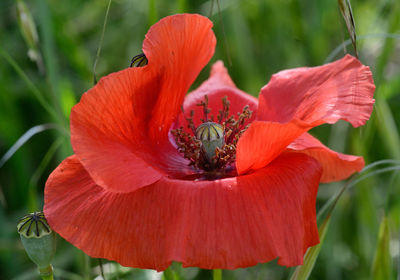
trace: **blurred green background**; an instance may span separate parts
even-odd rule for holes
[[[36,269],[26,256],[16,232],[17,220],[25,214],[42,208],[44,183],[50,172],[72,151],[69,141],[68,117],[71,108],[93,84],[93,67],[101,37],[108,1],[0,0],[0,156],[3,160],[0,164],[0,279],[38,279]],[[326,125],[313,129],[312,133],[334,150],[364,156],[367,164],[374,164],[350,183],[335,208],[319,255],[309,279],[394,279],[398,277],[400,264],[400,177],[400,138],[398,128],[400,117],[400,0],[359,0],[351,1],[357,28],[359,57],[362,62],[371,67],[377,87],[375,95],[376,103],[372,117],[366,126],[355,129],[343,122],[330,126]],[[193,87],[198,85],[207,78],[211,63],[222,58],[238,87],[254,95],[266,84],[273,73],[283,69],[304,66],[316,66],[342,57],[346,52],[353,53],[348,33],[336,0],[284,0],[280,1],[232,0],[208,1],[113,0],[110,8],[100,57],[97,64],[97,78],[128,67],[132,57],[140,53],[143,38],[150,25],[165,16],[183,12],[198,13],[211,17],[218,43],[212,62],[203,70]],[[58,248],[54,263],[57,279],[99,279],[99,261],[89,257],[58,237]],[[289,279],[294,269],[279,267],[275,261],[250,268],[223,272],[224,279]],[[151,271],[127,268],[102,260],[107,279],[160,279],[161,275]],[[179,264],[174,264],[174,279],[212,279],[212,272],[195,268],[182,269]],[[317,208],[321,209],[329,199],[334,198],[346,182],[320,186]],[[27,132],[33,136],[22,146],[16,141]],[[37,40],[27,24],[30,16],[37,29]],[[17,150],[10,158],[6,155],[14,144]]]

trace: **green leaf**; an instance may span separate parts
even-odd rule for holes
[[[374,264],[373,262],[372,273],[373,279],[378,280],[388,280],[392,279],[392,262],[390,252],[390,232],[388,220],[385,216],[380,225],[377,248],[375,253]]]
[[[330,215],[328,215],[325,219],[321,226],[319,228],[320,243],[317,245],[313,247],[309,248],[304,258],[304,262],[302,266],[298,266],[292,275],[291,280],[303,280],[308,279],[312,271],[320,251],[323,243],[325,239],[326,233],[329,226],[330,220]]]

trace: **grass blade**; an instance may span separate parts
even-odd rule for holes
[[[309,248],[304,258],[304,262],[302,266],[298,266],[292,275],[293,276],[289,279],[292,280],[303,280],[308,279],[312,271],[320,251],[325,238],[330,221],[330,215],[327,216],[324,221],[319,228],[320,243],[317,245],[313,247]]]
[[[38,101],[42,106],[53,118],[61,123],[66,125],[66,122],[63,122],[59,115],[56,112],[45,99],[43,95],[29,78],[13,58],[0,46],[0,54],[14,69],[26,84],[33,94]]]
[[[400,39],[400,35],[399,34],[389,33],[377,33],[375,34],[369,34],[361,35],[357,37],[357,41],[368,39],[384,39],[389,38],[396,39]],[[334,59],[343,49],[344,48],[349,45],[353,43],[350,39],[345,41],[336,47],[327,57],[324,62],[324,64],[328,63],[334,60]]]
[[[377,58],[374,74],[375,85],[379,86],[385,78],[385,71],[395,51],[396,47],[396,43],[393,37],[386,37],[382,48],[380,54]],[[400,27],[400,18],[398,15],[400,11],[400,2],[395,0],[391,8],[392,12],[389,18],[388,17],[388,22],[387,33],[391,34],[395,34],[399,35],[398,31]]]
[[[377,90],[376,97],[376,106],[375,104],[377,117],[376,119],[378,132],[380,133],[385,144],[388,154],[392,155],[396,159],[400,159],[400,135],[397,127],[395,118],[392,112],[386,99],[381,96],[381,87]]]
[[[378,280],[388,280],[392,279],[392,267],[390,251],[390,232],[388,220],[385,216],[382,221],[380,226],[378,239],[378,243],[372,268],[372,278]]]
[[[328,210],[327,216],[331,214],[337,202],[346,189],[352,187],[362,181],[368,178],[382,173],[400,170],[400,160],[393,160],[389,159],[387,160],[383,160],[372,163],[368,165],[360,172],[355,176],[345,183],[338,193],[334,196],[333,196],[322,206],[318,212],[317,219],[321,219]],[[396,166],[385,167],[371,172],[368,172],[373,168],[380,165],[384,165],[385,164],[391,164]]]
[[[327,214],[324,220],[319,228],[320,244],[313,247],[308,250],[304,258],[304,265],[297,267],[290,280],[304,280],[308,278],[312,271],[316,260],[318,256],[325,237],[330,220],[331,215],[338,201],[345,190],[353,186],[359,182],[367,178],[381,173],[400,170],[400,165],[396,165],[398,166],[393,166],[379,169],[359,177],[358,178],[354,177],[345,184],[339,192],[339,193],[330,199],[320,210],[318,214],[317,218],[321,218],[325,212],[329,209]],[[397,163],[399,161],[391,160],[384,160],[372,164],[364,168],[360,174],[364,173],[373,167],[377,166],[378,164]]]
[[[347,31],[349,32],[351,41],[353,45],[354,51],[356,54],[356,56],[358,59],[357,44],[356,26],[354,21],[353,12],[351,8],[350,0],[338,0],[339,8],[342,15],[346,23]]]
[[[93,76],[94,84],[96,84],[97,83],[96,70],[97,63],[99,59],[103,42],[104,36],[108,18],[110,8],[112,0],[109,0],[107,7],[106,12],[104,19],[102,31],[100,41],[97,50],[96,57],[93,68]]]
[[[4,208],[8,207],[7,206],[7,203],[3,192],[1,184],[0,185],[0,205]]]
[[[223,22],[222,18],[220,5],[219,0],[216,0],[218,10],[219,22],[221,26],[221,29],[223,37],[224,42],[223,47],[224,47],[228,62],[228,65],[231,66],[232,66],[232,61],[228,44],[227,39]]]
[[[37,206],[37,189],[36,187],[39,180],[48,165],[56,152],[61,146],[64,140],[64,137],[60,137],[52,143],[39,165],[33,174],[29,182],[29,186],[28,207],[28,212],[34,212],[40,210]]]
[[[56,54],[56,46],[54,36],[54,30],[53,23],[52,14],[50,10],[48,1],[38,1],[39,21],[39,25],[42,42],[41,46],[43,54],[47,80],[50,87],[51,98],[56,112],[62,116],[61,103],[60,99],[61,97],[59,91],[59,73],[60,73],[58,65],[59,65]]]
[[[15,152],[33,136],[39,133],[49,129],[53,129],[57,128],[57,125],[51,123],[49,124],[44,124],[35,126],[31,128],[22,135],[14,144],[4,155],[0,160],[0,168],[12,157]]]

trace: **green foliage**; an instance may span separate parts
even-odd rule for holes
[[[338,4],[348,5],[349,1],[300,1],[296,0],[276,1],[205,0],[199,1],[178,0],[160,1],[120,0],[111,2],[90,0],[50,1],[2,0],[0,4],[0,132],[0,159],[30,129],[44,123],[52,123],[57,129],[45,130],[35,135],[17,149],[0,169],[0,279],[37,279],[34,267],[24,252],[14,227],[19,216],[42,208],[44,184],[48,176],[61,160],[72,153],[69,138],[68,120],[70,109],[93,84],[93,71],[95,62],[97,80],[107,74],[128,67],[133,56],[141,53],[141,44],[148,27],[162,17],[179,12],[199,13],[211,17],[218,42],[216,52],[211,62],[202,72],[192,88],[196,87],[208,76],[211,63],[223,59],[237,87],[256,96],[272,74],[283,69],[304,66],[314,66],[339,58],[346,52],[354,52]],[[396,0],[379,1],[371,0],[351,1],[357,36],[353,34],[360,60],[371,67],[377,87],[375,112],[365,127],[354,129],[341,122],[333,126],[318,127],[311,132],[339,152],[362,155],[369,166],[349,183],[338,201],[334,202],[336,196],[344,186],[344,182],[321,186],[318,194],[317,211],[326,214],[332,204],[336,206],[329,219],[320,223],[321,244],[310,249],[305,258],[305,265],[291,275],[296,279],[389,279],[400,272],[395,264],[399,262],[400,210],[400,179],[398,175],[400,154],[399,122],[400,118],[400,2]],[[60,238],[54,263],[56,279],[92,279],[101,274],[98,261],[90,258]],[[289,279],[291,270],[277,265],[275,261],[249,268],[223,271],[223,279]],[[162,276],[153,271],[125,268],[104,260],[102,266],[106,279],[151,279]],[[217,279],[222,272],[183,267],[174,263],[165,276],[169,279]],[[27,15],[28,21],[21,21],[21,14]],[[103,26],[105,14],[109,14],[107,24]],[[27,54],[35,52],[36,61]],[[383,212],[387,214],[381,222],[380,217]],[[348,18],[349,10],[343,9]]]
[[[302,266],[297,267],[292,276],[290,279],[293,280],[307,280],[310,275],[313,269],[321,248],[323,245],[328,228],[329,228],[330,216],[328,216],[319,228],[320,243],[317,245],[313,247],[308,250],[304,257],[304,262]]]
[[[217,269],[213,270],[213,280],[220,280],[224,279],[222,277],[222,270],[220,269]]]
[[[375,256],[372,268],[372,273],[373,279],[380,280],[388,280],[392,279],[392,262],[390,252],[390,232],[389,225],[388,221],[386,217],[384,217],[381,223],[379,231],[378,240]]]
[[[345,21],[347,29],[351,39],[352,45],[353,45],[356,57],[358,57],[358,54],[356,44],[357,38],[356,33],[356,29],[352,10],[350,0],[338,0],[338,5],[342,15]]]

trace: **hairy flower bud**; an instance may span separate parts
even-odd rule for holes
[[[54,255],[56,247],[56,243],[55,234],[51,229],[46,220],[42,212],[34,212],[36,213],[31,213],[20,219],[17,225],[17,230],[20,235],[21,240],[24,247],[27,253],[30,258],[38,267],[40,272],[44,271],[51,270],[51,261]]]
[[[196,130],[196,138],[201,141],[203,151],[204,151],[208,161],[211,162],[211,160],[215,155],[215,151],[217,147],[222,148],[225,143],[224,138],[224,131],[223,126],[217,123],[213,122],[205,122],[199,126]]]

